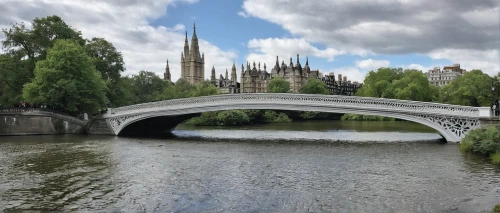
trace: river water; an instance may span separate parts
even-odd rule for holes
[[[490,164],[488,159],[462,154],[458,149],[458,144],[444,144],[438,132],[423,126],[407,122],[363,122],[334,121],[330,122],[309,122],[225,128],[179,126],[170,138],[135,138],[75,135],[0,137],[0,211],[6,212],[20,210],[51,211],[114,212],[467,212],[490,212],[494,205],[500,203],[500,168]]]

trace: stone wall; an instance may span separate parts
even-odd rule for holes
[[[21,135],[44,134],[80,134],[85,133],[83,125],[72,122],[67,121],[59,118],[55,118],[50,116],[36,115],[0,115],[0,135]]]

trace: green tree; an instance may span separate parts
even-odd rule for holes
[[[443,86],[440,92],[440,100],[445,103],[458,105],[477,106],[475,107],[484,106],[491,106],[493,99],[491,89],[493,78],[479,70],[472,70],[452,81],[447,85]]]
[[[289,82],[282,78],[276,77],[278,78],[273,78],[269,83],[268,88],[268,92],[273,93],[286,93],[290,92],[290,82]]]
[[[88,53],[92,58],[97,70],[100,72],[103,79],[106,82],[109,89],[107,95],[107,96],[111,103],[120,102],[123,97],[122,96],[123,91],[119,91],[124,88],[118,85],[121,74],[125,70],[123,58],[121,53],[117,51],[113,44],[107,41],[103,38],[92,38],[91,40],[87,40],[86,47]]]
[[[35,18],[31,24],[32,29],[27,29],[24,23],[14,25],[9,29],[2,29],[6,37],[4,41],[2,41],[2,46],[8,50],[23,52],[31,62],[32,68],[32,71],[35,67],[36,60],[44,60],[48,49],[52,47],[57,39],[71,39],[76,41],[81,45],[85,45],[85,40],[81,37],[81,33],[68,25],[58,16],[53,15],[42,18]]]
[[[377,71],[370,71],[366,76],[364,82],[363,87],[359,89],[356,95],[360,96],[369,97],[383,97],[383,94],[392,82],[399,79],[403,76],[403,68],[387,68],[383,67],[378,69]]]
[[[143,70],[136,75],[132,75],[132,84],[133,92],[137,98],[137,103],[143,103],[155,101],[159,101],[158,97],[165,88],[169,86],[168,82],[162,79],[153,72]]]
[[[100,73],[96,70],[91,58],[86,53],[84,48],[77,42],[73,40],[57,40],[52,48],[48,50],[46,59],[37,62],[35,70],[35,76],[32,82],[26,85],[23,91],[23,96],[27,102],[38,104],[48,104],[59,108],[74,114],[86,112],[90,113],[94,113],[106,108],[108,101],[105,95],[106,86],[105,82],[101,79]]]
[[[18,103],[22,100],[22,90],[25,83],[30,81],[32,73],[29,69],[29,60],[22,60],[23,55],[18,52],[13,51],[0,55],[0,106],[11,107]]]
[[[3,50],[7,53],[0,58],[0,81],[7,86],[0,86],[0,104],[10,105],[20,101],[22,94],[22,86],[31,81],[34,75],[34,71],[37,61],[46,59],[47,50],[52,47],[57,39],[69,39],[76,40],[81,46],[85,42],[81,36],[81,33],[68,26],[59,16],[49,16],[42,18],[35,18],[31,24],[31,29],[26,27],[25,23],[15,24],[10,28],[1,29],[6,38],[1,42]]]
[[[300,93],[305,94],[322,94],[327,95],[331,94],[326,84],[322,81],[318,79],[314,78],[309,78],[306,84],[303,85],[300,90]]]

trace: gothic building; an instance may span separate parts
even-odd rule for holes
[[[216,79],[215,71],[215,67],[213,66],[211,73],[211,82],[218,88],[221,93],[221,94],[240,93],[240,83],[237,82],[237,77],[235,64],[233,62],[233,65],[231,71],[231,77],[230,79],[228,75],[228,71],[226,68],[225,77],[222,76],[222,73],[219,78],[220,79]]]
[[[242,63],[240,81],[240,88],[242,93],[266,93],[268,84],[271,79],[271,75],[266,71],[266,65],[263,66],[264,70],[261,70],[260,61],[257,69],[255,62],[253,64],[253,69],[247,61],[247,67],[245,70]]]
[[[191,47],[189,47],[188,39],[187,34],[187,30],[186,33],[184,51],[181,55],[181,78],[185,79],[192,84],[202,83],[204,80],[205,61],[204,54],[200,54],[197,36],[196,33],[196,27],[194,24],[194,29],[191,41]]]
[[[311,71],[308,62],[307,58],[304,67],[300,64],[299,58],[299,54],[297,54],[297,60],[295,66],[293,63],[291,57],[288,67],[283,60],[280,67],[279,62],[278,55],[276,58],[276,63],[274,67],[271,72],[271,78],[280,77],[290,82],[290,88],[292,93],[299,93],[301,88],[307,81],[309,77],[313,77],[317,78],[319,75],[319,71],[315,70],[316,71]]]
[[[355,95],[355,94],[359,88],[360,89],[363,85],[362,83],[358,83],[357,81],[352,82],[347,80],[347,76],[342,77],[342,74],[338,74],[338,80],[335,79],[335,76],[333,72],[330,73],[320,78],[319,79],[323,81],[327,86],[332,96],[333,95],[345,95],[350,96]]]
[[[171,83],[171,76],[169,66],[168,61],[167,59],[167,64],[165,69],[164,78],[165,81],[170,81]]]

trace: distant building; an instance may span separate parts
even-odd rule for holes
[[[266,71],[266,66],[264,63],[264,70],[261,70],[260,61],[257,69],[255,62],[253,62],[253,69],[247,61],[247,67],[245,70],[242,63],[242,67],[240,79],[240,89],[241,93],[266,93],[268,84],[271,79],[271,75]]]
[[[189,47],[188,39],[187,34],[187,30],[186,33],[184,51],[181,55],[181,78],[185,79],[192,84],[198,84],[203,82],[205,78],[204,77],[205,65],[204,54],[200,54],[197,36],[196,33],[196,28],[194,24],[194,29],[191,41],[191,47]]]
[[[359,89],[364,85],[356,81],[352,82],[347,80],[347,76],[342,77],[342,74],[338,74],[338,80],[335,79],[335,76],[333,72],[329,73],[329,74],[319,78],[321,80],[326,84],[328,89],[332,95],[343,95],[350,96],[355,95],[358,89]]]
[[[425,74],[428,79],[429,83],[437,86],[441,86],[449,84],[450,82],[463,75],[466,71],[465,69],[461,69],[459,64],[455,64],[451,66],[444,66],[442,71],[441,72],[440,67],[435,67],[427,72]]]
[[[165,81],[170,81],[171,83],[171,74],[170,72],[168,60],[167,59],[167,64],[165,69],[164,78]]]
[[[211,74],[211,81],[219,90],[221,94],[225,94],[240,93],[240,83],[237,82],[237,77],[235,64],[233,62],[233,65],[231,71],[231,78],[228,77],[228,70],[226,69],[225,77],[222,76],[222,73],[219,78],[220,79],[216,79],[215,74],[215,67],[213,66]]]
[[[307,58],[304,68],[300,63],[299,58],[299,54],[297,54],[297,60],[295,66],[294,65],[291,57],[288,67],[283,60],[280,67],[279,62],[278,55],[276,58],[276,63],[274,67],[271,72],[271,78],[279,77],[283,78],[289,82],[290,82],[290,88],[292,93],[299,93],[301,88],[307,81],[310,76],[315,77],[319,76],[319,71],[311,71],[311,70],[308,64],[308,60]]]

